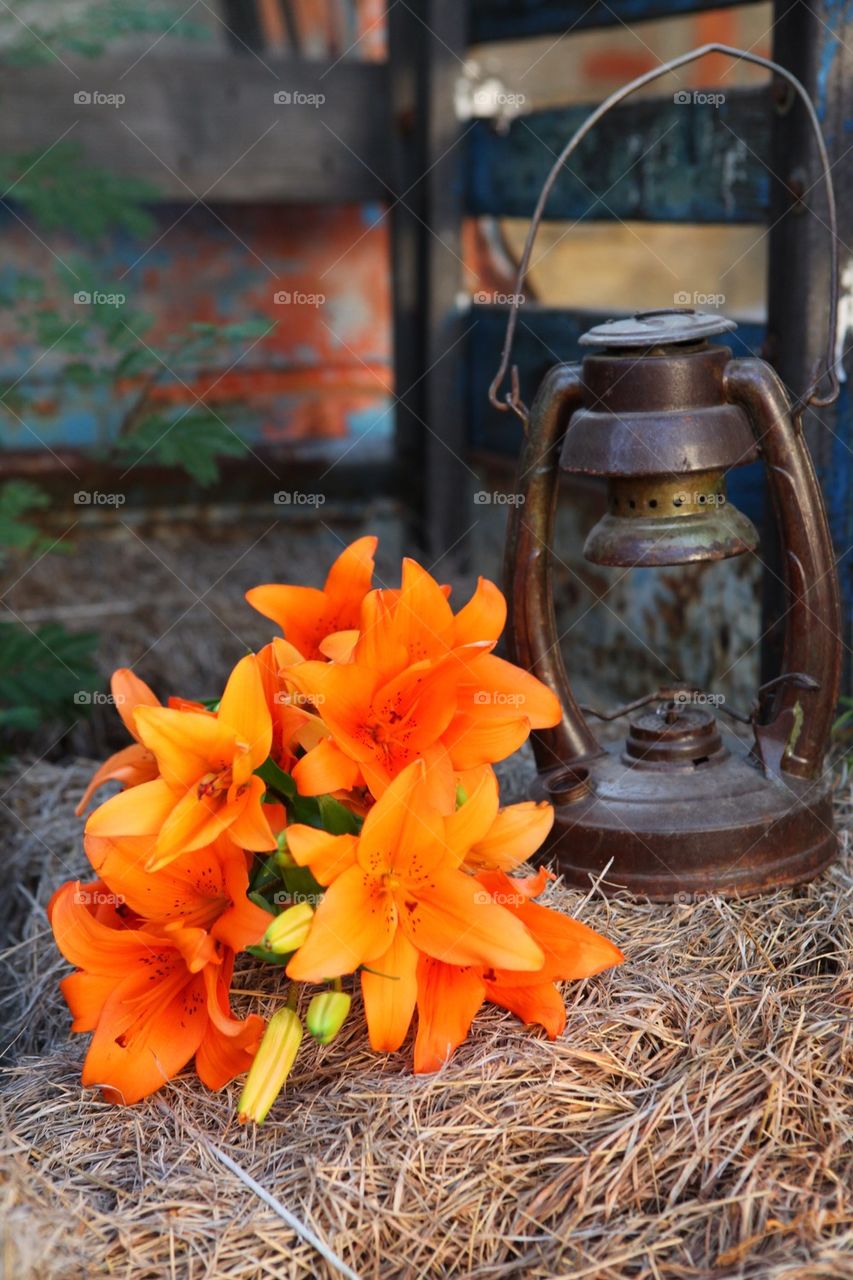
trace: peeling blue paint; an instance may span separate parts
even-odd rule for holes
[[[382,402],[359,410],[351,411],[346,417],[348,432],[352,437],[363,438],[369,434],[378,439],[390,439],[393,432],[394,422],[394,403],[390,398]]]

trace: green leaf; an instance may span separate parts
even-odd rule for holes
[[[211,36],[207,27],[183,14],[176,20],[173,6],[162,3],[145,4],[138,0],[100,0],[79,6],[45,5],[35,12],[27,14],[27,22],[11,20],[15,17],[11,9],[0,16],[0,34],[3,38],[4,62],[22,67],[48,62],[62,52],[93,58],[102,55],[112,42],[136,35],[156,35],[161,37],[206,40]]]
[[[219,478],[218,458],[222,456],[244,456],[247,445],[216,414],[200,408],[176,417],[166,414],[149,414],[119,444],[119,449],[126,460],[136,463],[143,459],[166,466],[179,466],[202,486],[210,485]]]
[[[102,373],[89,363],[84,361],[73,361],[65,366],[62,377],[77,386],[88,387],[93,386],[102,380]]]
[[[283,770],[272,758],[268,758],[255,772],[265,783],[269,789],[275,791],[283,798],[289,800],[294,798],[298,795],[296,785],[292,776]]]
[[[251,890],[259,894],[268,887],[281,884],[280,869],[274,853],[265,859],[257,863],[253,869],[251,880]]]
[[[273,916],[278,914],[274,906],[258,891],[250,890],[247,895],[250,901]]]
[[[98,241],[118,229],[137,237],[149,236],[155,229],[155,220],[144,206],[157,198],[156,188],[146,182],[119,176],[111,170],[93,167],[86,162],[82,148],[72,143],[60,143],[47,152],[42,148],[21,153],[0,155],[0,182],[5,190],[11,188],[11,199],[25,210],[30,221],[36,222],[43,231],[69,232],[89,241]],[[100,281],[98,287],[104,289],[109,281]]]
[[[29,728],[41,723],[60,719],[66,722],[88,711],[92,693],[101,681],[92,659],[99,637],[90,633],[70,633],[59,623],[48,623],[32,630],[16,623],[2,623],[0,627],[0,717],[6,725]]]
[[[279,966],[285,966],[289,961],[293,953],[280,954],[269,950],[259,945],[245,947],[246,952],[258,959],[267,963]]]
[[[280,875],[286,891],[294,898],[298,900],[308,900],[312,905],[316,905],[325,890],[316,880],[308,867],[281,867]]]
[[[335,835],[350,834],[358,834],[362,826],[362,819],[339,801],[328,795],[324,795],[317,798],[320,812],[320,817],[323,829]]]
[[[46,551],[54,541],[44,536],[38,527],[25,518],[32,513],[50,506],[50,497],[46,492],[31,482],[23,479],[15,479],[0,485],[0,561],[7,550],[37,552]]]

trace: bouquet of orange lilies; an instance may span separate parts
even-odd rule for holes
[[[280,627],[284,636],[238,661],[216,703],[170,698],[165,707],[134,673],[120,669],[111,680],[115,704],[134,741],[99,768],[80,804],[81,814],[100,785],[115,780],[122,788],[88,816],[83,843],[97,879],[62,885],[48,908],[57,945],[76,970],[61,982],[76,1031],[93,1033],[82,1076],[112,1100],[133,1103],[156,1090],[194,1059],[198,1076],[213,1090],[248,1071],[239,1106],[240,1119],[262,1121],[287,1079],[305,1030],[323,1045],[331,1042],[351,1010],[350,975],[358,974],[370,1043],[377,1052],[399,1050],[417,1010],[414,1070],[425,1073],[439,1068],[465,1036],[486,999],[558,1036],[566,1016],[556,980],[588,977],[622,961],[619,949],[584,925],[534,902],[550,874],[512,875],[542,844],[554,820],[550,805],[527,802],[500,809],[494,763],[508,757],[534,729],[555,725],[561,712],[555,696],[534,677],[493,654],[507,617],[504,598],[483,578],[470,601],[454,614],[446,590],[413,560],[404,561],[400,589],[372,589],[376,538],[363,537],[344,549],[320,590],[284,585],[259,586],[248,593],[249,603]],[[291,981],[267,1024],[257,1013],[235,1017],[229,996],[235,956],[245,951]]]

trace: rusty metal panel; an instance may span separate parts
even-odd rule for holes
[[[392,431],[388,241],[382,211],[375,206],[273,208],[262,206],[161,206],[156,208],[157,229],[145,243],[116,236],[98,252],[94,278],[98,290],[117,297],[116,316],[134,320],[141,310],[151,321],[137,336],[169,365],[156,395],[167,404],[190,407],[199,395],[252,443],[292,446],[299,454],[344,449],[363,439],[379,452],[390,452]],[[138,392],[138,380],[123,378],[114,394],[73,384],[63,374],[69,360],[56,349],[46,353],[22,336],[14,311],[6,310],[0,321],[0,370],[24,395],[23,423],[8,413],[0,420],[0,441],[6,449],[87,447],[111,441],[127,403]],[[85,255],[66,237],[51,238],[51,250],[8,212],[1,221],[7,256],[16,270],[44,281],[44,306],[82,327],[92,319],[86,304],[74,303],[74,281],[63,276],[53,253],[73,267]],[[260,342],[244,340],[218,352],[215,368],[174,369],[168,339],[198,321],[233,322],[260,316],[270,327]],[[105,363],[116,358],[103,350]]]

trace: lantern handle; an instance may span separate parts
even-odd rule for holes
[[[818,364],[810,387],[797,406],[826,407],[834,403],[840,393],[835,352],[838,300],[838,248],[836,206],[829,159],[817,116],[808,92],[798,78],[776,61],[746,50],[714,42],[701,46],[676,57],[637,77],[614,92],[591,113],[566,144],[551,168],[540,192],[530,224],[518,270],[513,301],[510,307],[499,368],[489,388],[489,402],[500,411],[513,410],[527,429],[528,411],[520,395],[517,365],[510,369],[511,391],[501,399],[499,389],[508,371],[522,292],[526,278],[533,246],[551,190],[562,167],[583,139],[608,112],[638,89],[691,62],[713,53],[753,63],[776,73],[789,83],[803,102],[815,137],[826,191],[831,269],[827,348],[822,371]],[[826,377],[830,387],[824,395],[818,395],[819,384]]]

